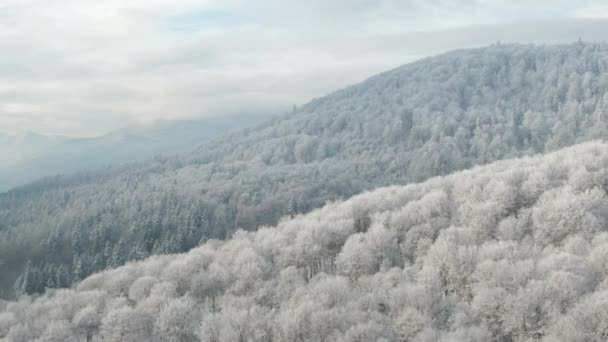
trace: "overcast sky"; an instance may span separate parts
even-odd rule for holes
[[[602,40],[608,30],[608,1],[594,0],[349,0],[47,0],[0,0],[0,132],[18,133],[26,131],[75,136],[97,135],[128,124],[153,120],[227,115],[233,113],[277,113],[338,88],[360,81],[373,74],[419,58],[456,48],[486,45],[496,42],[549,43],[570,42],[580,38],[589,41]]]

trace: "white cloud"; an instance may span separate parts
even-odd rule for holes
[[[484,45],[498,40],[524,42],[566,42],[582,37],[589,40],[601,39],[608,26],[605,21],[556,20],[573,15],[588,17],[584,10],[595,3],[583,0],[578,2],[540,0],[531,5],[529,1],[483,0],[380,0],[297,1],[293,0],[129,0],[3,0],[0,8],[0,131],[18,131],[29,130],[53,134],[88,135],[100,133],[134,121],[197,116],[221,115],[233,112],[277,112],[384,70],[420,57],[454,48]],[[486,27],[465,29],[461,27],[482,24],[500,24]],[[528,23],[515,25],[503,24],[526,18]]]
[[[586,18],[593,19],[604,18],[608,18],[608,5],[601,5],[597,4],[578,9],[574,11],[573,16],[579,18]]]

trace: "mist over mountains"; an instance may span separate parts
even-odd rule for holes
[[[264,121],[265,116],[251,115],[235,115],[217,118],[190,120],[164,120],[145,125],[135,125],[117,130],[99,137],[89,138],[73,138],[58,136],[47,136],[34,133],[28,133],[17,135],[0,134],[0,192],[46,177],[109,166],[117,166],[130,162],[145,160],[157,155],[171,155],[190,152],[206,141],[230,131],[256,125]]]

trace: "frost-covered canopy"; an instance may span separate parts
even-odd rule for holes
[[[383,188],[328,205],[309,214],[284,219],[275,227],[265,227],[256,232],[239,232],[229,241],[212,240],[184,255],[157,256],[85,278],[74,289],[50,291],[39,298],[22,297],[18,302],[0,304],[0,341],[75,341],[79,340],[110,341],[546,341],[603,341],[608,330],[608,143],[591,142],[541,156],[504,161],[412,185]]]
[[[181,158],[159,159],[124,167],[45,180],[0,196],[0,295],[10,296],[13,283],[17,293],[36,293],[48,288],[63,287],[92,273],[156,254],[186,251],[209,238],[227,238],[238,228],[254,230],[261,225],[274,225],[282,216],[291,216],[321,207],[329,200],[344,198],[381,186],[405,184],[496,160],[551,150],[608,135],[608,45],[579,43],[565,46],[498,45],[482,49],[458,51],[406,65],[312,102],[258,128],[239,132],[205,145],[196,153]]]

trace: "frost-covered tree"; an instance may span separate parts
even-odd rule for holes
[[[605,228],[608,217],[608,144],[597,142],[572,147],[555,153],[500,162],[411,185],[382,188],[327,205],[308,214],[285,218],[277,225],[253,232],[239,231],[228,241],[210,240],[184,254],[160,255],[88,276],[71,289],[49,289],[43,296],[21,296],[18,301],[0,302],[0,341],[254,341],[258,342],[291,341],[602,341],[607,337],[608,235]],[[369,229],[355,229],[357,217],[369,217]]]
[[[229,238],[240,228],[250,231],[277,224],[282,217],[307,213],[325,204],[382,186],[411,183],[497,160],[550,151],[585,141],[608,137],[608,127],[604,119],[608,93],[608,45],[577,43],[557,46],[499,45],[478,49],[456,51],[408,64],[313,101],[255,128],[229,134],[205,145],[188,155],[156,158],[145,162],[45,179],[0,195],[0,287],[4,294],[26,270],[27,260],[42,272],[63,267],[68,276],[53,286],[69,286],[78,265],[74,260],[88,260],[93,273],[156,254],[179,253],[197,246],[200,240]],[[535,192],[564,177],[557,162],[554,170],[538,179],[531,177],[521,190],[516,176],[505,184],[493,184],[488,188],[497,190],[495,196],[488,199],[485,207],[462,213],[462,218],[475,216],[473,225],[491,235],[508,234],[513,238],[525,235],[519,210],[538,198]],[[401,255],[414,262],[413,255],[425,251],[436,237],[450,209],[415,213],[412,207],[399,215],[410,228],[401,238]],[[330,269],[329,258],[338,253],[328,246],[315,244],[326,253],[320,258],[299,258],[299,262],[307,265],[310,276]],[[554,231],[539,230],[534,238],[559,240],[564,232],[591,217],[574,217]],[[370,228],[363,210],[350,223],[362,234]],[[546,214],[540,209],[521,214],[535,220]],[[518,212],[507,221],[495,222],[505,211]],[[48,276],[42,276],[35,292],[44,291]],[[553,205],[574,211],[579,210],[563,203]],[[557,214],[547,223],[547,227],[561,220]],[[500,191],[513,196],[501,203]],[[587,196],[573,189],[575,196]],[[582,182],[571,186],[587,186]]]
[[[200,321],[200,315],[194,303],[191,299],[184,297],[170,302],[165,305],[158,314],[155,323],[163,341],[174,342],[188,342],[197,340],[195,333]]]

